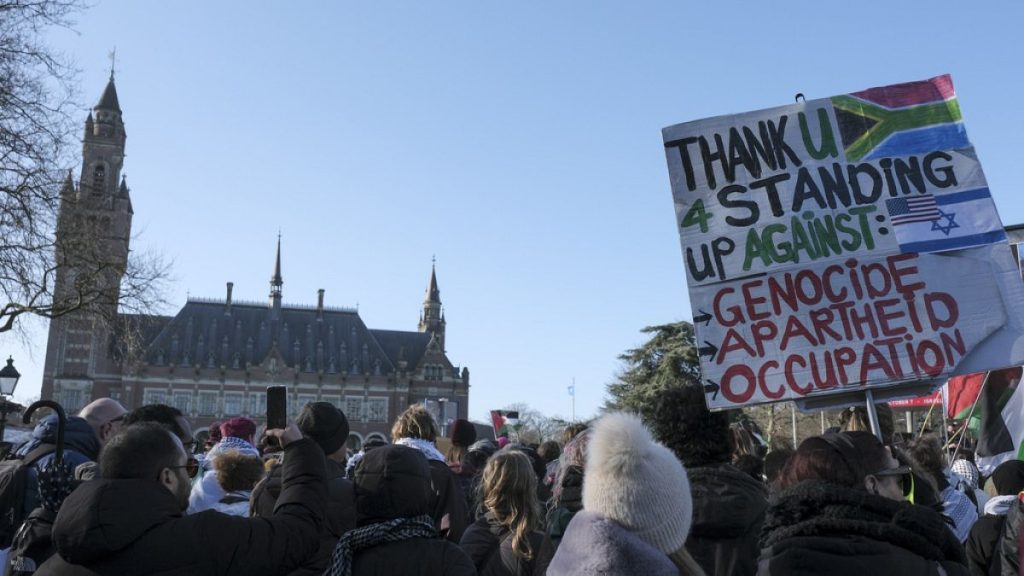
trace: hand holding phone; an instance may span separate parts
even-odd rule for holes
[[[266,416],[266,424],[268,430],[275,429],[284,429],[287,425],[287,399],[285,386],[269,386],[266,390],[267,405]]]

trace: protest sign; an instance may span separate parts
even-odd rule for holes
[[[1024,290],[980,164],[968,140],[950,76],[933,78],[776,108],[685,123],[662,130],[709,407],[722,408],[875,389],[932,381],[939,384],[949,376],[1024,363],[1024,316],[1019,309]]]

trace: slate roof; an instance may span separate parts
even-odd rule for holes
[[[409,369],[415,368],[426,351],[432,335],[426,332],[412,332],[374,329],[370,331],[384,351],[397,367],[399,360],[405,360]]]
[[[258,366],[276,346],[277,351],[286,365],[304,372],[315,372],[359,374],[387,374],[397,369],[399,352],[403,349],[408,368],[414,368],[425,351],[430,339],[430,333],[369,330],[355,310],[325,307],[319,314],[315,307],[284,305],[276,317],[267,304],[233,302],[229,315],[225,300],[190,299],[178,313],[160,332],[148,347],[145,361],[152,366],[184,365],[241,369],[248,363]]]
[[[121,113],[113,76],[111,76],[98,103],[93,109],[101,109],[112,110]]]

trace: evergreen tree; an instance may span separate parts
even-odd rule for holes
[[[635,412],[645,418],[653,412],[662,393],[669,387],[690,385],[701,386],[698,351],[693,325],[685,321],[646,327],[640,332],[651,335],[650,339],[641,346],[627,351],[618,357],[625,365],[623,370],[607,388],[610,397],[605,406],[605,410],[627,410]]]

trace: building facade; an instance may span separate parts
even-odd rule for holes
[[[443,427],[449,420],[468,417],[469,370],[453,365],[445,350],[445,321],[435,269],[432,266],[417,331],[369,330],[355,309],[325,306],[323,289],[314,305],[284,304],[280,238],[267,302],[245,302],[232,299],[233,283],[227,282],[224,299],[190,298],[174,316],[115,314],[116,322],[102,322],[86,311],[52,319],[49,330],[41,397],[58,401],[71,413],[95,398],[110,397],[130,408],[153,403],[171,404],[189,416],[196,428],[241,414],[263,422],[267,385],[286,385],[289,391],[289,408],[293,418],[308,401],[331,401],[347,415],[351,426],[350,448],[372,437],[389,438],[390,424],[410,403],[425,403]],[[116,306],[121,277],[126,269],[133,211],[127,182],[121,175],[126,137],[113,76],[86,121],[81,172],[77,185],[69,175],[62,192],[61,220],[80,217],[97,219],[108,233],[103,238],[114,270],[109,279],[109,306]],[[76,277],[73,258],[66,258],[57,269],[55,296]],[[58,237],[67,230],[58,224]]]

